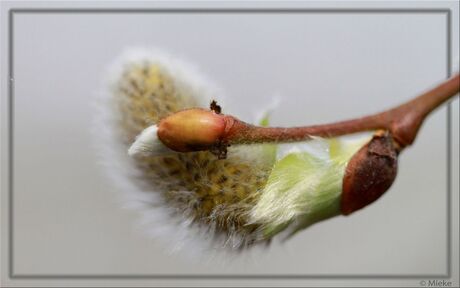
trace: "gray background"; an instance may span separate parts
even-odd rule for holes
[[[443,107],[431,116],[423,127],[414,146],[401,155],[398,177],[391,190],[375,204],[349,217],[339,217],[312,227],[285,243],[276,243],[266,250],[255,250],[229,261],[191,259],[181,254],[167,254],[163,242],[147,238],[133,226],[139,216],[136,212],[121,210],[116,193],[98,165],[90,131],[93,114],[91,104],[102,83],[106,67],[128,47],[158,47],[194,62],[225,92],[225,111],[249,120],[253,118],[253,112],[276,96],[282,100],[271,121],[276,125],[312,124],[333,121],[379,111],[408,99],[446,77],[446,15],[440,14],[202,14],[17,14],[14,18],[14,81],[15,85],[14,134],[14,273],[20,275],[103,274],[107,275],[132,274],[279,274],[320,275],[341,274],[402,275],[447,274],[446,182],[447,108]],[[453,138],[454,162],[454,201],[458,196],[458,133]],[[458,130],[458,98],[454,104],[454,130]],[[454,55],[458,55],[458,46],[454,46]],[[458,248],[454,248],[453,255],[458,255]],[[458,21],[458,9],[453,16]]]

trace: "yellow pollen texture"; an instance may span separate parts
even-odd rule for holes
[[[249,211],[255,204],[266,182],[272,167],[248,159],[230,151],[227,160],[218,160],[216,156],[208,152],[198,152],[175,154],[164,156],[137,158],[133,160],[141,172],[142,177],[153,189],[152,193],[161,193],[166,204],[172,207],[178,216],[187,218],[195,225],[207,227],[217,234],[240,239],[237,247],[244,247],[261,240],[257,225],[248,223]],[[112,91],[116,101],[116,108],[119,115],[119,135],[127,148],[132,144],[138,134],[145,128],[158,122],[161,118],[185,108],[197,107],[196,96],[182,83],[178,83],[173,76],[162,65],[146,62],[126,65],[122,74]]]

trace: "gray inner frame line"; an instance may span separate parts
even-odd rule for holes
[[[191,8],[125,9],[69,8],[61,9],[46,9],[14,8],[8,11],[8,81],[8,155],[8,196],[9,200],[8,227],[8,274],[10,279],[104,279],[436,279],[451,278],[452,273],[451,238],[451,218],[452,162],[451,157],[452,147],[451,143],[452,139],[451,133],[452,129],[451,102],[447,106],[447,143],[446,148],[447,176],[447,205],[446,209],[447,241],[446,259],[447,263],[447,273],[439,275],[389,275],[378,274],[370,275],[332,275],[318,274],[312,275],[290,274],[274,274],[270,275],[258,274],[251,275],[247,274],[214,274],[210,275],[188,274],[155,274],[149,275],[145,274],[133,275],[118,274],[114,275],[78,274],[55,275],[43,274],[14,274],[14,213],[13,209],[14,205],[13,185],[14,151],[13,126],[14,114],[14,14],[47,13],[114,13],[118,14],[137,13],[203,13],[233,14],[237,13],[252,14],[286,13],[295,14],[303,13],[307,14],[312,13],[337,14],[350,13],[395,14],[442,14],[446,16],[446,78],[451,76],[451,40],[452,10],[446,9],[347,9],[285,8],[278,9],[272,8]]]

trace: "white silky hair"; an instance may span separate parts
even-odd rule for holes
[[[311,164],[306,166],[302,163],[297,163],[301,166],[292,165],[281,173],[273,173],[274,177],[269,180],[260,199],[251,212],[251,220],[255,223],[263,223],[262,228],[266,225],[281,225],[296,219],[300,219],[319,203],[324,203],[340,198],[341,192],[342,178],[349,159],[366,143],[372,138],[372,132],[363,132],[334,138],[345,150],[341,153],[340,158],[332,158],[330,154],[330,140],[320,137],[314,137],[309,141],[305,142],[282,144],[278,145],[277,157],[278,161],[293,154]],[[301,170],[303,175],[297,176],[299,180],[286,191],[281,189],[284,181],[297,174]],[[296,225],[290,225],[282,234],[291,234]],[[322,189],[318,189],[319,185],[327,185]]]
[[[129,147],[128,151],[128,155],[132,157],[143,156],[150,156],[152,157],[164,155],[176,153],[176,152],[170,149],[162,143],[157,134],[158,129],[158,125],[151,125],[143,130],[136,138],[135,142]]]

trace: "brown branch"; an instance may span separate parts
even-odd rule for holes
[[[216,154],[219,158],[225,158],[227,146],[233,144],[243,144],[277,142],[290,142],[308,140],[313,136],[332,137],[364,131],[379,130],[388,130],[400,149],[412,144],[422,123],[428,114],[450,98],[456,95],[460,88],[460,75],[458,74],[431,90],[401,105],[383,112],[360,118],[328,124],[310,126],[286,128],[274,127],[259,127],[244,122],[230,115],[221,114],[220,106],[213,102],[210,110],[195,108],[180,111],[161,120],[158,126],[158,138],[170,149],[180,152],[185,152],[209,150]]]
[[[381,129],[390,131],[393,137],[402,148],[408,145],[412,144],[423,121],[428,114],[450,98],[454,96],[459,92],[460,86],[460,76],[458,74],[443,83],[429,91],[399,106],[380,113],[360,118],[328,124],[300,127],[283,128],[277,127],[258,127],[241,121],[231,116],[227,116],[227,130],[222,140],[226,143],[231,144],[275,142],[289,142],[307,140],[312,136],[328,137],[332,137],[359,132]]]

